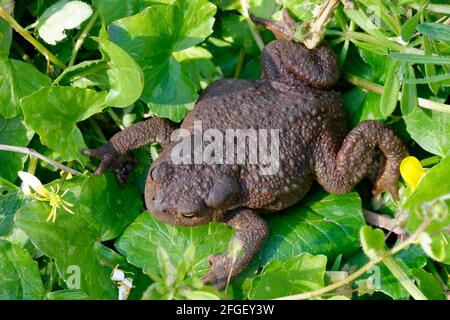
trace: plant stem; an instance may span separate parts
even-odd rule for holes
[[[392,232],[398,235],[401,235],[406,234],[406,231],[398,226],[398,221],[395,219],[384,216],[380,214],[363,209],[363,214],[365,219],[368,224],[375,226],[379,228],[382,228]]]
[[[234,78],[239,78],[239,77],[241,73],[243,64],[245,57],[245,50],[242,48],[241,47],[238,60],[234,75]]]
[[[328,0],[324,6],[321,9],[320,13],[316,20],[312,22],[309,28],[309,36],[304,42],[305,46],[309,49],[315,48],[320,41],[321,37],[326,25],[330,19],[335,9],[339,4],[341,0]]]
[[[251,19],[250,18],[248,10],[248,5],[247,0],[240,0],[241,8],[242,6],[243,15],[249,27],[251,33],[254,39],[260,50],[262,50],[265,46],[264,42],[261,37],[255,25]]]
[[[400,283],[410,294],[415,300],[428,300],[426,296],[420,291],[414,283],[403,270],[393,258],[392,256],[387,256],[383,261],[383,262],[389,270],[396,278]]]
[[[115,123],[119,128],[120,130],[124,130],[126,128],[123,125],[122,121],[120,119],[117,115],[112,108],[109,108],[107,112],[109,112],[108,113]]]
[[[344,73],[343,76],[347,81],[354,85],[362,88],[382,95],[384,91],[384,87],[370,81],[348,73]],[[422,108],[445,113],[450,113],[450,105],[445,104],[418,97],[418,105]],[[402,91],[399,94],[399,100],[401,99]]]
[[[82,174],[81,172],[77,171],[55,161],[31,149],[27,148],[13,146],[0,144],[0,150],[5,151],[18,153],[25,154],[30,156],[35,157],[52,165],[64,171],[77,176]]]
[[[108,141],[104,135],[100,127],[93,117],[90,117],[88,121],[97,135],[99,139],[102,143],[104,143]]]
[[[96,11],[83,30],[77,40],[74,46],[71,59],[68,65],[70,67],[74,65],[77,57],[78,53],[92,28],[99,17],[99,15],[98,11]]]
[[[425,10],[430,12],[444,14],[449,15],[450,13],[450,6],[448,5],[442,4],[428,4],[425,8]],[[420,8],[420,5],[416,3],[412,2],[414,3],[407,4],[407,6],[411,7],[417,10],[421,9]]]
[[[381,262],[384,262],[385,259],[393,256],[410,245],[416,242],[420,235],[429,224],[429,220],[425,220],[413,234],[407,240],[388,251],[381,256],[376,259],[370,261],[362,267],[344,279],[340,281],[325,287],[317,290],[295,295],[287,296],[275,299],[276,300],[302,300],[314,298],[319,297],[327,293],[343,286],[347,284],[352,282],[368,271],[371,268]]]
[[[38,162],[38,158],[32,157],[30,157],[30,160],[28,168],[28,172],[34,175],[37,167]]]
[[[35,47],[46,59],[56,65],[62,69],[66,69],[66,65],[57,58],[46,48],[39,42],[27,31],[17,23],[17,21],[2,8],[0,6],[0,17],[4,19],[8,24],[10,24],[12,28]]]

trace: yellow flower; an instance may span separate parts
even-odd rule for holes
[[[60,195],[58,194],[60,190],[59,184],[56,189],[50,186],[50,190],[43,186],[39,179],[33,175],[27,172],[20,171],[18,174],[21,180],[23,181],[22,186],[22,190],[25,195],[33,197],[40,201],[48,202],[52,209],[46,221],[52,220],[52,223],[56,222],[57,210],[61,208],[72,214],[76,214],[68,207],[73,207],[73,204],[68,201],[61,199],[67,194],[68,190],[66,190]],[[32,189],[37,193],[35,194],[30,190]]]
[[[409,156],[402,160],[400,167],[400,172],[403,179],[411,190],[414,191],[417,187],[422,177],[425,175],[426,171],[422,166],[419,160],[413,156]]]

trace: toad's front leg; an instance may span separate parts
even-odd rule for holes
[[[107,168],[111,167],[115,170],[118,181],[125,184],[127,175],[131,169],[131,166],[134,161],[128,153],[132,150],[139,148],[152,143],[159,142],[163,147],[167,146],[170,142],[171,135],[175,127],[169,121],[159,118],[152,118],[138,123],[114,135],[107,144],[98,149],[89,149],[82,151],[85,155],[97,157],[102,160],[95,174],[102,174]]]
[[[209,261],[211,271],[202,279],[204,283],[211,283],[215,288],[219,290],[225,287],[229,278],[236,276],[246,268],[261,248],[268,235],[269,231],[267,223],[258,215],[249,209],[245,209],[234,215],[226,221],[224,223],[232,227],[236,232],[232,242],[237,241],[241,249],[236,251],[239,252],[234,256],[228,251],[222,254],[209,255]]]

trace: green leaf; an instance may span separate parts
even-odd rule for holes
[[[401,105],[401,110],[403,115],[408,115],[417,108],[418,104],[417,91],[417,87],[415,83],[412,83],[405,80],[403,83],[402,93],[400,107]],[[415,75],[413,67],[407,63],[405,66],[405,78],[409,80],[415,79]]]
[[[22,202],[22,198],[18,188],[12,184],[0,177],[0,232],[0,236],[4,236],[9,234],[13,228],[14,220],[13,222],[15,212],[17,211],[20,206]]]
[[[430,56],[434,56],[435,51],[433,43],[431,39],[425,36],[423,38],[423,46],[425,54],[425,55]],[[436,71],[436,66],[433,64],[427,63],[424,65],[425,69],[425,74],[428,78],[436,76],[437,72]],[[432,83],[434,82],[428,84],[428,86],[433,93],[433,94],[437,95],[440,89],[440,86],[436,83]]]
[[[203,41],[212,31],[216,9],[214,5],[205,0],[197,0],[193,1],[181,0],[171,5],[154,5],[133,16],[116,21],[109,27],[110,38],[132,56],[141,67],[144,73],[145,83],[142,100],[148,104],[151,111],[160,116],[167,117],[178,123],[195,103],[198,96],[194,85],[187,74],[173,56],[174,52],[187,49]]]
[[[136,14],[148,6],[150,1],[140,0],[93,0],[93,4],[97,9],[100,15],[101,19],[105,26],[107,26],[116,20]]]
[[[316,0],[301,1],[293,0],[284,0],[283,2],[283,6],[288,9],[291,14],[300,21],[306,21],[310,20],[313,16],[313,12],[317,5],[320,5],[320,1]]]
[[[380,107],[381,111],[385,118],[391,115],[394,111],[396,107],[400,90],[401,84],[398,74],[400,66],[400,63],[397,61],[392,61],[387,76],[384,87],[384,91],[381,97],[380,103]]]
[[[437,261],[445,264],[450,265],[450,233],[447,229],[438,233],[429,233],[425,232],[420,236],[419,240],[422,247],[425,252],[426,252],[428,256]],[[448,205],[447,210],[448,212]]]
[[[105,105],[106,92],[98,92],[91,90],[72,87],[52,87],[42,89],[31,95],[25,98],[21,101],[26,125],[39,134],[42,143],[51,149],[59,153],[64,160],[69,161],[76,160],[83,161],[87,158],[80,153],[86,147],[81,133],[76,124],[88,118],[97,113],[101,112]]]
[[[221,33],[224,40],[230,43],[235,47],[239,48],[243,48],[247,54],[254,56],[259,56],[260,51],[257,45],[246,21],[245,20],[246,18],[240,15],[230,14],[231,15],[224,16],[221,20]]]
[[[50,211],[50,206],[46,203],[38,201],[31,201],[25,204],[16,214],[16,224],[26,232],[36,246],[47,256],[55,260],[59,274],[64,280],[69,288],[82,290],[93,299],[113,299],[117,297],[117,290],[110,278],[111,271],[117,264],[124,265],[124,258],[102,244],[102,242],[116,238],[122,231],[137,215],[141,211],[142,204],[139,194],[135,188],[118,186],[116,179],[111,173],[101,176],[80,177],[70,180],[63,186],[63,190],[69,190],[64,199],[74,204],[74,216],[60,208],[55,223],[45,222]]]
[[[417,12],[413,17],[409,19],[402,25],[401,30],[401,36],[404,42],[409,42],[415,31],[417,25],[420,19],[421,13],[422,12]]]
[[[417,26],[417,28],[420,32],[429,37],[438,40],[450,42],[450,26],[444,24],[438,23],[425,23]]]
[[[381,95],[370,91],[366,91],[357,87],[347,92],[343,96],[344,102],[344,106],[346,110],[347,114],[347,118],[350,126],[353,127],[357,125],[361,122],[367,120],[380,120],[385,119],[381,111],[380,106]]]
[[[446,197],[450,192],[450,182],[448,178],[450,175],[450,157],[447,157],[438,164],[428,171],[426,175],[422,179],[414,193],[409,196],[403,207],[406,209],[410,210],[407,229],[412,232],[416,230],[419,225],[424,221],[425,216],[427,216],[433,220],[430,226],[431,229],[437,230],[450,224],[450,216],[445,216],[445,205],[447,201]],[[429,206],[424,206],[425,202],[429,204]]]
[[[364,252],[370,259],[374,260],[378,259],[385,249],[384,232],[380,229],[374,229],[369,226],[363,226],[360,231],[361,244]]]
[[[425,55],[421,55],[402,53],[391,53],[390,56],[391,58],[399,61],[404,62],[423,64],[431,64],[446,65],[450,65],[450,59],[449,57],[437,56]]]
[[[92,10],[89,5],[81,1],[77,1],[61,0],[47,9],[39,18],[37,21],[36,28],[38,31],[41,38],[49,44],[54,45],[58,42],[66,38],[65,30],[77,28],[92,15]]]
[[[444,157],[450,154],[450,114],[429,110],[425,110],[422,108],[416,108],[414,111],[403,117],[406,124],[406,128],[408,132],[417,144],[428,152]]]
[[[21,115],[20,104],[20,99],[29,95],[41,88],[50,86],[51,84],[50,79],[45,75],[41,73],[30,64],[21,61],[10,59],[5,55],[0,53],[0,92],[2,93],[0,96],[0,115],[7,119],[16,117]]]
[[[182,261],[185,251],[191,243],[195,244],[195,257],[192,270],[192,274],[198,277],[203,276],[209,271],[207,257],[211,254],[225,252],[228,247],[228,243],[232,234],[231,228],[217,223],[193,227],[175,227],[156,220],[150,213],[146,212],[141,215],[129,226],[125,230],[116,243],[116,247],[120,253],[124,255],[130,263],[145,270],[149,269],[156,274],[162,274],[163,270],[159,267],[157,255],[158,248],[164,248],[168,255],[169,261]]]
[[[324,278],[326,270],[327,257],[322,255],[314,256],[306,253],[299,255],[287,260],[281,261],[274,261],[265,266],[260,275],[256,276],[252,282],[249,294],[249,299],[271,299],[289,295],[302,293],[319,289],[324,286]]]
[[[106,98],[107,104],[116,107],[125,107],[130,105],[139,99],[142,93],[144,85],[144,76],[140,67],[124,50],[108,40],[100,38],[93,38],[99,42],[104,59],[108,61],[108,69],[107,73],[111,87]]]
[[[187,300],[220,300],[220,298],[216,295],[212,293],[205,291],[192,291],[187,293],[186,292],[185,296]]]
[[[381,263],[371,268],[363,275],[356,280],[353,284],[355,288],[365,289],[360,286],[368,282],[371,284],[371,289],[376,292],[381,292],[396,300],[405,300],[409,298],[409,294],[399,281],[384,264]],[[412,252],[410,249],[416,250],[416,247],[411,247],[394,256],[395,262],[410,276],[412,276],[411,269],[424,266],[426,262],[426,257],[424,260],[422,256],[413,255],[410,260],[408,258]],[[350,270],[350,273],[355,271],[367,263],[368,263],[369,259],[363,252],[358,252],[350,258],[344,267],[345,270]],[[421,261],[422,263],[418,265],[417,261]],[[362,282],[361,280],[366,280]]]
[[[313,254],[325,254],[331,259],[339,254],[347,255],[359,248],[359,230],[365,223],[363,218],[360,198],[355,192],[342,195],[333,195],[320,192],[305,199],[298,204],[281,213],[272,214],[265,217],[269,225],[270,235],[261,253],[262,257],[261,266],[271,261],[287,259],[305,252]]]
[[[47,293],[46,298],[48,300],[87,300],[91,299],[87,294],[80,290],[61,290],[59,291],[51,292]]]
[[[12,36],[12,29],[8,23],[2,19],[0,19],[0,54],[8,54],[10,50],[11,46]],[[10,15],[13,11],[14,5],[14,1],[12,0],[0,0],[0,4],[4,10],[6,10]]]
[[[419,289],[426,295],[428,299],[433,300],[447,300],[442,288],[438,280],[431,274],[422,269],[414,269],[412,271],[414,276],[417,280]]]
[[[26,129],[22,121],[23,121],[22,117],[18,117],[7,120],[0,116],[0,144],[2,144],[20,147],[26,147],[29,143],[33,135],[33,133]],[[0,151],[0,176],[12,182],[16,180],[18,171],[21,171],[26,160],[27,156],[12,152]]]
[[[442,82],[448,80],[450,80],[450,74],[446,73],[448,74],[442,74],[431,76],[426,78],[416,79],[408,79],[404,80],[404,83],[413,84],[426,84],[436,82]]]
[[[40,275],[37,263],[35,262],[27,251],[7,241],[0,240],[0,300],[23,300],[42,299],[45,293],[43,284]]]
[[[82,88],[86,88],[93,87],[97,86],[105,90],[109,90],[109,80],[107,74],[108,66],[107,61],[101,60],[88,60],[67,68],[53,81],[53,86],[57,85],[72,86]]]
[[[426,228],[420,239],[421,246],[427,254],[434,259],[445,263],[450,264],[450,247],[448,244],[450,240],[450,235],[448,230],[444,230],[450,225],[450,199],[447,194],[450,194],[450,182],[448,178],[450,175],[450,157],[447,157],[438,164],[428,171],[419,184],[416,190],[408,198],[403,207],[409,211],[407,230],[412,233],[427,219],[429,223]]]
[[[192,47],[185,50],[176,52],[173,54],[175,58],[181,65],[182,69],[186,71],[193,84],[196,86],[196,90],[204,89],[210,84],[216,80],[220,78],[221,74],[216,68],[212,60],[213,56],[209,51],[201,47]]]

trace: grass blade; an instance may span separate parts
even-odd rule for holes
[[[416,108],[418,104],[417,93],[417,87],[415,83],[411,83],[404,81],[403,86],[401,97],[400,105],[401,109],[403,115],[406,115],[412,112]],[[412,66],[408,64],[405,65],[405,78],[411,80],[415,80],[415,75],[414,70]]]
[[[384,91],[380,103],[380,109],[384,117],[386,118],[392,114],[397,104],[401,84],[397,74],[399,70],[400,66],[400,61],[392,61],[388,71],[388,73],[384,88]]]
[[[420,55],[401,53],[391,53],[390,56],[391,58],[399,61],[404,62],[423,64],[431,64],[446,65],[450,65],[450,57],[437,56],[427,55]]]
[[[436,40],[446,41],[450,42],[450,26],[438,23],[425,23],[417,26],[417,29],[422,33],[427,36]]]

